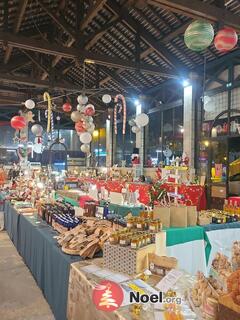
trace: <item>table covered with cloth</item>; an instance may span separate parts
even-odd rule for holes
[[[25,216],[17,213],[17,212],[10,203],[6,201],[4,206],[5,228],[16,248],[33,275],[38,285],[41,289],[52,310],[56,320],[66,320],[66,315],[68,288],[69,273],[71,263],[81,260],[81,258],[64,254],[58,246],[55,237],[57,234],[54,230],[43,221],[35,216]]]

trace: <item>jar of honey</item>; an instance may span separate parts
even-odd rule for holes
[[[127,218],[127,228],[129,229],[133,229],[134,225],[134,223],[133,218],[129,218],[128,220]]]
[[[141,219],[138,219],[136,226],[138,231],[139,230],[143,231],[144,229],[144,224],[145,226],[144,219],[140,218]]]
[[[151,221],[149,225],[149,230],[152,232],[158,232],[158,221],[156,220],[151,220]]]
[[[134,249],[138,249],[140,247],[140,243],[139,238],[135,237],[131,239],[131,248]]]
[[[110,244],[115,245],[119,243],[119,236],[117,232],[115,232],[111,234],[109,238]]]
[[[119,245],[123,247],[129,246],[128,245],[128,239],[127,235],[120,235],[119,241]]]

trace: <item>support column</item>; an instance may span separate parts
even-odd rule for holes
[[[196,143],[195,145],[196,140],[195,133],[195,120],[196,110],[197,104],[196,106],[198,95],[198,87],[197,80],[198,76],[195,74],[191,74],[190,77],[190,81],[189,85],[184,88],[184,110],[183,123],[184,127],[183,142],[183,150],[187,155],[188,156],[190,161],[189,162],[190,167],[194,168],[194,162]]]

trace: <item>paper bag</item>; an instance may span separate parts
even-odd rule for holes
[[[190,226],[196,226],[197,224],[197,210],[196,206],[188,206],[187,209],[187,225]]]
[[[171,206],[170,209],[170,223],[171,227],[187,227],[188,222],[187,220],[188,216],[187,211],[187,206]]]
[[[170,208],[165,206],[163,206],[155,205],[153,211],[153,218],[156,219],[160,219],[161,222],[163,227],[169,228],[170,226]]]

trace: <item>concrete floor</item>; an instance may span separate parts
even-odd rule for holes
[[[54,317],[48,304],[42,294],[30,272],[17,252],[14,246],[10,240],[6,232],[0,232],[0,320],[54,320]]]

